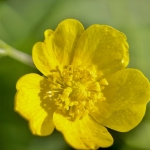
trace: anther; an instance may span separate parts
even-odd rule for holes
[[[99,82],[101,86],[102,85],[108,85],[108,83],[106,79],[104,78]]]
[[[55,103],[56,106],[60,113],[65,116],[69,119],[73,120],[77,119],[81,119],[88,114],[93,111],[97,111],[98,109],[95,105],[97,101],[103,102],[106,98],[103,96],[102,91],[103,87],[104,87],[109,84],[105,78],[98,82],[96,81],[97,77],[96,71],[94,70],[90,70],[83,68],[85,67],[77,66],[69,66],[64,68],[64,69],[61,73],[59,69],[53,71],[51,75],[49,76],[48,80],[50,84],[50,86],[49,84],[50,89],[46,94],[52,99],[54,99]]]

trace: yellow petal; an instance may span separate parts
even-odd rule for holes
[[[143,74],[139,71],[135,69],[123,69],[113,74],[107,78],[106,78],[109,84],[104,90],[103,93],[107,100],[97,104],[98,109],[100,110],[95,113],[90,114],[99,122],[103,125],[110,128],[118,131],[125,132],[130,130],[139,124],[143,117],[145,113],[146,109],[146,105],[148,102],[150,98],[150,87],[149,82]]]
[[[112,137],[104,126],[102,126],[90,117],[89,116],[85,116],[84,118],[80,120],[70,121],[61,115],[56,113],[54,113],[53,120],[54,118],[54,123],[56,127],[56,129],[62,132],[66,140],[70,145],[76,149],[96,149],[100,147],[106,147],[111,146],[113,142],[113,138]]]
[[[45,43],[41,42],[39,42],[35,44],[32,51],[32,57],[35,65],[39,70],[40,71],[45,75],[49,75],[50,74],[50,70],[56,66],[57,66],[57,62],[54,60],[54,56],[53,58],[50,57],[54,55],[46,54],[48,53],[47,50]],[[50,50],[49,53],[51,52]],[[50,61],[51,59],[51,63]]]
[[[72,61],[76,44],[84,29],[81,23],[76,20],[72,19],[69,19],[62,21],[58,26],[55,31],[50,30],[46,30],[45,33],[45,39],[44,43],[40,42],[34,45],[33,50],[33,60],[37,68],[45,75],[49,75],[50,70],[53,69],[54,69],[59,66],[60,68],[66,65],[70,65],[70,64]]]
[[[41,88],[41,82],[43,79],[43,77],[39,75],[35,74],[27,74],[19,79],[16,86],[17,90],[18,90],[15,97],[15,110],[28,120],[29,120],[30,128],[33,134],[42,135],[40,136],[48,135],[52,133],[54,129],[54,125],[52,120],[53,110],[51,112],[47,113],[47,112],[42,105],[42,100],[39,95]]]
[[[122,33],[115,29],[109,26],[105,25],[92,25],[84,32],[78,42],[74,58],[73,64],[77,65],[81,65],[89,67],[92,64],[97,67],[97,70],[100,70],[103,74],[107,75],[120,69],[125,68],[128,64],[129,60],[128,55],[128,45],[126,41],[126,36]]]

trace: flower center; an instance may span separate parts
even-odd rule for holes
[[[106,80],[107,79],[103,79],[99,82],[96,81],[96,72],[84,68],[80,66],[76,67],[70,65],[61,72],[59,69],[55,70],[53,70],[51,75],[47,77],[50,84],[50,88],[49,95],[55,102],[55,104],[57,107],[57,111],[66,117],[71,120],[80,119],[91,112],[99,110],[98,109],[95,105],[96,102],[106,100],[101,91],[103,89],[104,85],[108,84]]]

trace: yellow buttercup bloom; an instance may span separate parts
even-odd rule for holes
[[[49,29],[45,31],[45,38],[44,42],[39,42],[34,45],[32,54],[35,65],[41,72],[43,76],[33,73],[25,75],[19,79],[16,86],[18,91],[15,97],[15,110],[21,114],[25,118],[29,121],[30,127],[33,134],[43,136],[51,134],[55,128],[63,134],[67,142],[73,147],[77,149],[97,149],[100,147],[107,147],[112,145],[113,139],[106,127],[122,132],[125,132],[130,130],[139,124],[145,114],[146,106],[150,97],[150,87],[149,82],[145,76],[140,71],[126,67],[129,61],[128,46],[125,35],[117,30],[109,26],[96,24],[91,26],[85,30],[81,23],[78,20],[68,19],[61,22],[58,26],[55,31]]]

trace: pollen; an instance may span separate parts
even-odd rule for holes
[[[103,96],[102,91],[104,88],[104,86],[108,85],[108,83],[106,79],[104,77],[101,81],[97,81],[97,76],[95,71],[86,69],[84,67],[78,66],[74,66],[70,65],[61,71],[58,69],[51,71],[51,75],[49,77],[48,75],[49,87],[49,92],[46,93],[51,95],[48,96],[53,99],[55,103],[57,111],[58,112],[66,117],[70,120],[81,119],[85,116],[89,114],[91,112],[97,111],[98,109],[95,105],[95,103],[103,101],[107,99]]]

